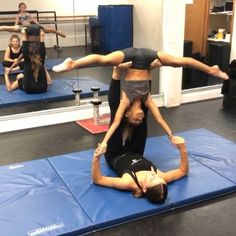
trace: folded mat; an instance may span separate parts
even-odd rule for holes
[[[155,214],[175,208],[210,199],[236,190],[236,185],[232,180],[227,178],[223,175],[216,172],[192,158],[192,150],[200,146],[205,152],[210,154],[213,150],[209,146],[214,146],[215,150],[225,152],[229,151],[228,156],[235,157],[235,152],[232,152],[232,149],[225,149],[226,140],[222,137],[216,136],[214,134],[203,129],[180,133],[185,137],[188,146],[190,170],[188,176],[169,184],[169,191],[167,199],[164,204],[151,204],[145,198],[138,199],[133,197],[131,193],[103,187],[95,185],[91,183],[91,161],[94,150],[89,150],[80,152],[62,155],[63,156],[49,158],[49,160],[68,187],[95,224],[95,229],[101,229],[130,221],[138,218]],[[146,145],[145,156],[156,164],[157,167],[164,171],[172,170],[179,167],[179,152],[172,146],[167,137],[159,137],[149,138]],[[106,175],[115,176],[115,174],[102,159],[101,165],[103,174]],[[192,136],[198,137],[197,141],[189,145]],[[235,166],[232,166],[231,172],[235,172]],[[236,143],[230,143],[235,147]],[[208,144],[206,146],[206,140],[208,140]],[[227,168],[231,168],[230,164]]]
[[[0,187],[1,191],[0,202],[0,221],[1,235],[8,236],[19,236],[54,235],[62,235],[73,232],[78,234],[85,233],[93,229],[93,223],[86,214],[86,213],[74,197],[53,168],[46,158],[42,160],[39,160],[5,166],[0,167]]]
[[[92,184],[91,177],[91,161],[94,150],[89,150],[61,155],[39,160],[5,166],[0,167],[0,226],[2,235],[15,236],[27,235],[31,236],[38,235],[76,235],[91,232],[124,223],[144,217],[192,204],[236,191],[235,174],[236,165],[234,160],[236,144],[205,129],[198,129],[179,133],[186,139],[189,156],[189,163],[190,167],[188,176],[168,185],[169,192],[164,204],[151,204],[146,198],[134,198],[129,191],[121,191]],[[149,138],[146,145],[145,156],[154,162],[160,170],[166,171],[179,167],[179,152],[170,143],[166,136]],[[112,176],[117,175],[110,169],[102,157],[101,162],[102,174]]]

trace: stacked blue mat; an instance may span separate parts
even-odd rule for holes
[[[97,86],[101,88],[100,89],[99,95],[106,95],[108,92],[109,86],[101,82],[89,77],[74,77],[70,78],[64,78],[53,80],[52,86],[51,84],[45,93],[35,94],[27,94],[23,91],[19,89],[11,92],[7,92],[5,85],[0,85],[0,107],[5,107],[13,105],[24,104],[45,101],[56,101],[70,99],[74,99],[75,95],[73,92],[73,87],[78,87],[82,89],[81,98],[93,97],[93,93],[90,88],[93,86]]]
[[[236,191],[236,144],[205,129],[197,129],[178,133],[186,139],[189,155],[190,171],[188,176],[169,185],[168,197],[165,203],[157,205],[149,203],[146,199],[138,199],[133,197],[131,193],[103,187],[92,184],[91,179],[91,161],[94,149],[52,157],[44,159],[0,167],[0,226],[2,235],[15,236],[27,235],[31,236],[40,235],[72,235],[83,234],[113,226],[144,217],[164,212],[209,199]],[[166,171],[178,167],[179,161],[179,153],[169,142],[165,136],[148,138],[146,147],[145,156],[156,164],[162,170]],[[102,159],[102,172],[106,175],[115,175]]]

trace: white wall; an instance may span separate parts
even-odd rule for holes
[[[99,4],[128,4],[126,3],[132,4],[133,0],[23,0],[26,4],[28,10],[37,10],[41,11],[45,10],[49,11],[51,10],[56,12],[58,16],[73,16],[75,11],[76,15],[92,15],[97,14],[97,8]],[[11,0],[9,1],[1,1],[0,3],[0,7],[1,11],[11,11],[18,10],[18,5],[21,1],[22,0]]]
[[[162,0],[148,0],[148,4],[147,5],[147,1],[139,0],[130,0],[129,3],[134,5],[134,13],[133,11],[134,19],[133,17],[134,23],[134,46],[137,47],[144,47],[151,48],[159,50],[161,49],[161,43],[162,21]]]
[[[163,18],[162,22],[163,26],[162,37],[162,50],[166,53],[176,56],[181,57],[183,56],[183,43],[184,39],[185,19],[185,2],[182,0],[163,0]],[[181,104],[181,98],[182,76],[182,68],[162,67],[160,70],[160,89],[164,96],[164,105],[168,107],[173,106],[177,106]],[[178,12],[178,18],[176,16]]]
[[[24,0],[22,1],[26,3],[28,11],[29,10],[50,11],[50,10],[58,12],[57,13],[57,15],[73,15],[73,0],[32,0]],[[18,5],[21,1],[22,2],[21,0],[12,0],[8,1],[1,1],[0,4],[1,11],[13,11],[18,10]]]
[[[124,0],[75,0],[75,9],[76,15],[97,15],[98,4],[99,5],[117,4],[133,4],[128,2],[132,2],[134,1]]]

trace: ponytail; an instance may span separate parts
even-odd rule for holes
[[[38,79],[38,75],[40,68],[42,65],[41,58],[39,54],[32,54],[34,55],[30,55],[30,58],[32,66],[31,69],[32,67],[33,75],[36,82]]]

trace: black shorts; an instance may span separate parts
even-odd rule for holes
[[[40,34],[40,30],[43,29],[44,29],[44,27],[38,24],[30,24],[32,25],[22,26],[21,24],[20,29],[26,28],[26,34],[29,36],[39,36]]]
[[[7,61],[3,61],[2,63],[3,67],[5,67],[10,68],[14,62]],[[22,63],[21,61],[18,65],[21,71],[22,69],[23,71],[24,64],[23,60]]]

